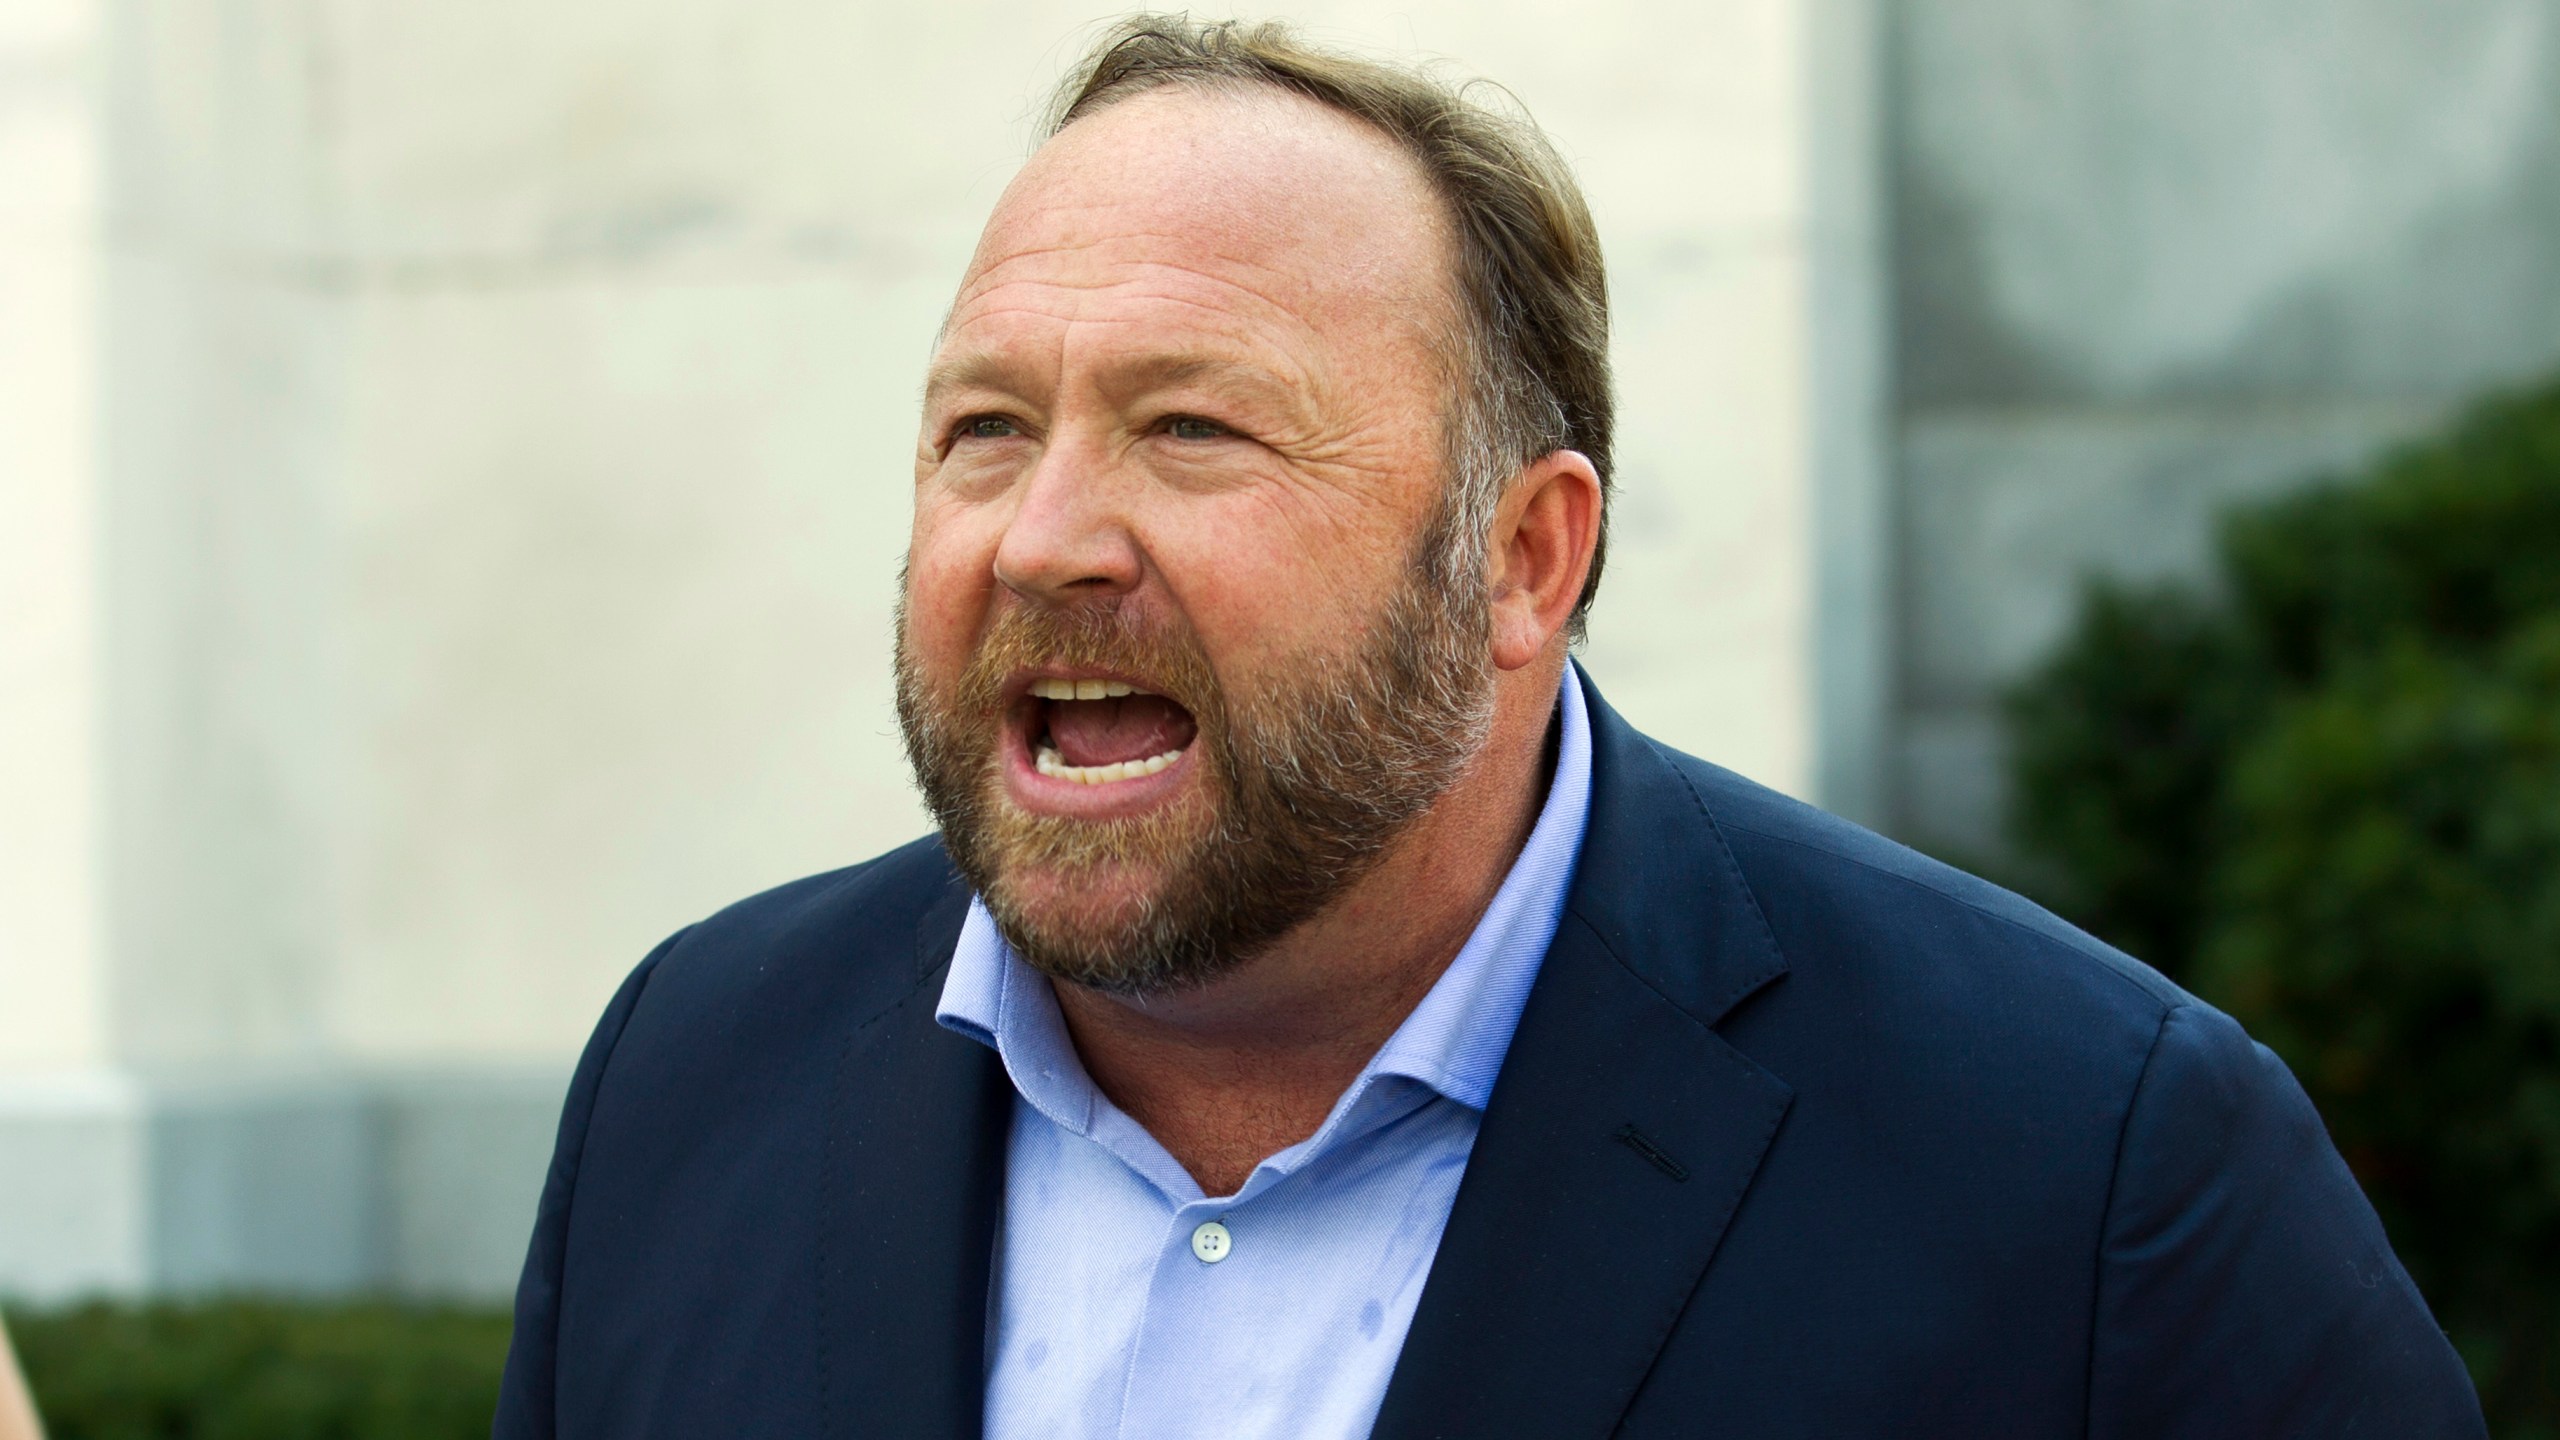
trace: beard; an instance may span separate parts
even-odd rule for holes
[[[1396,590],[1365,633],[1337,650],[1314,650],[1265,678],[1251,696],[1229,692],[1188,630],[1154,622],[1120,601],[1058,608],[1007,596],[955,687],[930,684],[912,653],[901,600],[895,685],[902,733],[918,782],[953,859],[1018,957],[1055,980],[1138,997],[1202,985],[1253,959],[1360,880],[1461,775],[1489,733],[1494,698],[1483,565],[1452,549],[1456,519],[1446,504],[1422,536]],[[1129,675],[1188,711],[1197,729],[1189,750],[1200,774],[1170,802],[1140,816],[1096,820],[1030,813],[1006,791],[1005,682],[1028,667],[1044,666]]]

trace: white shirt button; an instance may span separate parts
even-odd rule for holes
[[[1191,1248],[1196,1258],[1205,1263],[1215,1264],[1231,1254],[1233,1243],[1231,1233],[1224,1225],[1216,1221],[1207,1221],[1196,1227],[1191,1236]]]

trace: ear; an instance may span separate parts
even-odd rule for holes
[[[1594,465],[1580,452],[1558,449],[1530,463],[1514,479],[1496,513],[1488,548],[1492,657],[1500,669],[1517,670],[1534,662],[1561,638],[1588,573],[1600,530],[1601,486]]]

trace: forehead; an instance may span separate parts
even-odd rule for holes
[[[1359,121],[1302,98],[1267,89],[1232,93],[1168,87],[1116,103],[1071,125],[1037,153],[1000,199],[961,287],[946,333],[945,351],[1050,343],[1064,326],[1086,339],[1143,343],[1153,338],[1196,348],[1425,337],[1451,314],[1451,239],[1443,208],[1418,164],[1397,143]]]

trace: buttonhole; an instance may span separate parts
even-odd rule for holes
[[[1612,1137],[1626,1145],[1662,1173],[1677,1182],[1686,1182],[1689,1171],[1675,1159],[1630,1123],[1621,1126]]]

